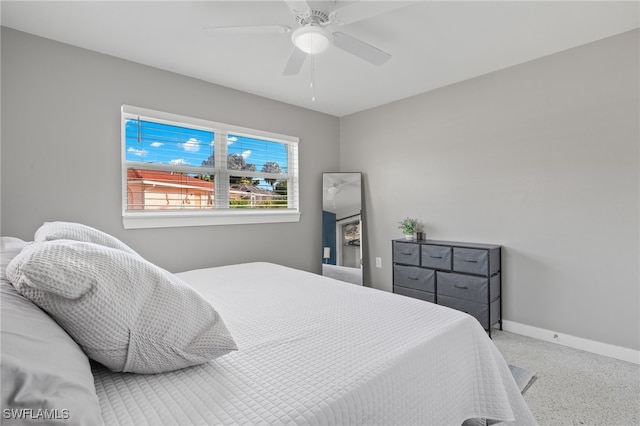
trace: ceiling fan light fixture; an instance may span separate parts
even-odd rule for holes
[[[297,48],[308,54],[314,55],[323,52],[330,46],[331,34],[323,28],[318,26],[310,25],[308,26],[300,27],[293,32],[292,37],[292,41]]]

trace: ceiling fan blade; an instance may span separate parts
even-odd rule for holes
[[[339,32],[335,32],[333,35],[333,45],[374,65],[381,65],[390,59],[391,55],[379,49],[349,35]]]
[[[283,72],[285,76],[298,74],[307,56],[307,54],[295,47],[294,47],[292,51],[288,61]]]
[[[332,187],[339,185],[341,182],[340,178],[337,177],[332,175],[327,174],[326,177]]]
[[[312,9],[311,8],[307,1],[303,0],[285,0],[285,1],[290,9],[294,15],[302,15],[310,11]]]
[[[361,0],[333,0],[333,11],[335,11],[346,6],[356,3],[357,3]]]
[[[281,34],[290,32],[291,28],[285,25],[248,25],[245,26],[210,27],[204,29],[207,33],[213,35],[244,35]]]
[[[359,1],[355,2],[352,2],[336,10],[331,14],[334,21],[338,24],[348,24],[374,17],[381,14],[385,13],[416,3],[415,1]]]

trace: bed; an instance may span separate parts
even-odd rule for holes
[[[342,281],[347,282],[358,285],[362,285],[362,270],[359,268],[341,266],[337,265],[327,264],[322,264],[322,275]]]
[[[36,424],[47,416],[62,424],[151,425],[206,425],[303,424],[456,425],[487,418],[489,423],[536,424],[511,375],[509,368],[479,323],[469,315],[440,306],[271,263],[256,262],[188,271],[172,275],[168,278],[184,285],[215,308],[217,321],[224,326],[234,341],[208,361],[155,374],[116,372],[89,358],[81,338],[71,339],[68,333],[46,313],[15,289],[21,286],[9,282],[13,273],[10,262],[32,249],[34,244],[2,237],[2,407],[4,424]],[[138,254],[117,254],[127,260]],[[160,308],[173,312],[171,305]]]

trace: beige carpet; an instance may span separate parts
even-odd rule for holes
[[[524,392],[524,397],[540,426],[555,425],[572,425],[627,426],[640,425],[640,365],[630,363],[503,331],[496,330],[491,333],[494,342],[508,363],[536,372],[534,383]]]

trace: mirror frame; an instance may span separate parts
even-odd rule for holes
[[[322,230],[322,275],[359,285],[364,285],[363,253],[364,249],[363,190],[363,174],[359,172],[324,172],[322,189],[323,199]]]

